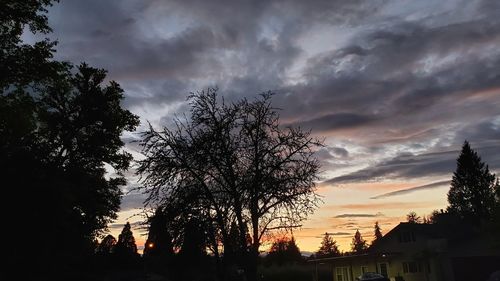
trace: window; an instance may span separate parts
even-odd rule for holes
[[[336,281],[351,281],[350,275],[349,272],[349,268],[347,267],[336,267]]]
[[[403,272],[406,273],[414,273],[421,272],[423,271],[422,264],[414,261],[410,261],[412,262],[403,262]]]
[[[414,232],[410,232],[406,231],[407,232],[400,232],[399,235],[399,241],[400,243],[404,243],[415,242],[416,240],[416,238]]]
[[[388,267],[387,263],[379,263],[378,265],[379,269],[379,273],[386,277],[388,277]]]
[[[368,272],[368,266],[361,266],[361,273],[363,274],[367,272]]]

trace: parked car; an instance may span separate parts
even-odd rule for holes
[[[363,281],[389,281],[389,279],[382,275],[377,273],[371,272],[365,272],[360,276],[356,277],[356,280]]]

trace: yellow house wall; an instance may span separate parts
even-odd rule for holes
[[[379,260],[377,261],[373,259],[365,259],[346,261],[336,261],[333,263],[331,268],[333,273],[333,281],[338,281],[336,274],[336,267],[348,267],[351,272],[352,270],[352,276],[350,280],[355,281],[358,276],[362,275],[361,266],[368,266],[368,272],[377,272],[377,264],[384,261],[387,265],[389,279],[398,276],[402,276],[404,281],[440,281],[443,279],[438,276],[441,276],[439,261],[436,259],[430,261],[431,272],[426,276],[426,272],[404,273],[403,268],[403,262],[412,261],[408,258],[393,258],[385,261]]]

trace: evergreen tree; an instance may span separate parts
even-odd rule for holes
[[[367,244],[366,240],[364,240],[359,230],[357,230],[352,240],[351,247],[352,251],[357,254],[362,253],[367,249]]]
[[[495,190],[498,183],[494,174],[490,173],[489,169],[474,150],[470,147],[469,143],[465,141],[460,155],[457,160],[457,168],[453,175],[450,189],[448,193],[448,200],[449,204],[448,211],[458,215],[463,218],[477,220],[483,218],[490,218],[495,205]]]
[[[412,211],[407,214],[407,222],[410,223],[414,223],[416,224],[421,222],[421,220],[420,216],[418,216],[416,212]]]
[[[161,208],[158,208],[153,216],[150,218],[149,223],[150,224],[149,228],[148,237],[145,244],[144,252],[144,256],[172,256],[174,252],[173,249],[172,237],[169,231],[168,226],[168,220],[167,215],[163,212]]]
[[[295,239],[292,235],[292,238],[288,241],[286,251],[286,256],[288,261],[291,262],[298,262],[302,261],[302,255],[300,252],[300,250],[296,243]]]
[[[118,256],[123,257],[133,256],[137,255],[137,248],[131,227],[129,222],[127,222],[124,227],[119,237],[115,247],[115,252]]]
[[[378,221],[376,221],[374,227],[374,242],[375,242],[382,238],[383,237],[380,226],[379,225]]]
[[[191,218],[186,224],[184,230],[182,245],[179,253],[182,259],[188,262],[195,264],[199,264],[202,258],[206,256],[207,239],[204,231],[202,228],[199,220],[195,218]]]
[[[320,258],[325,257],[330,257],[339,256],[340,252],[336,243],[332,236],[331,236],[326,232],[321,243],[321,245],[319,249],[316,254],[316,256]]]
[[[243,250],[240,244],[239,239],[240,241],[240,236],[239,229],[236,222],[234,220],[231,224],[229,232],[227,239],[224,244],[224,257],[227,263],[236,263],[237,265],[238,261],[236,260],[241,260],[242,255],[241,251]]]

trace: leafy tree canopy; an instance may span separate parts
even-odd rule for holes
[[[110,254],[114,251],[114,248],[117,242],[114,236],[113,236],[109,234],[102,239],[101,243],[97,246],[96,253],[99,254],[103,255]]]
[[[285,238],[280,238],[274,241],[271,247],[269,252],[266,257],[266,264],[272,264],[281,265],[299,262],[301,262],[303,259],[299,249],[293,237],[291,239],[284,237]]]
[[[408,213],[406,217],[407,217],[407,222],[410,223],[420,223],[421,221],[420,215],[419,217],[416,212],[412,211]]]
[[[66,264],[74,263],[67,258],[79,259],[92,252],[95,239],[116,216],[119,206],[121,193],[120,188],[125,182],[122,172],[127,168],[132,156],[122,150],[123,143],[120,138],[124,130],[133,131],[138,124],[138,117],[121,107],[120,103],[123,98],[123,91],[115,81],[106,82],[106,71],[83,64],[75,68],[69,63],[52,60],[55,43],[46,39],[31,45],[21,41],[21,36],[27,28],[34,33],[45,33],[50,32],[45,11],[55,1],[43,0],[16,1],[7,0],[0,3],[0,143],[0,175],[6,188],[4,200],[18,200],[23,207],[19,216],[9,218],[9,226],[17,232],[24,244],[11,251],[13,264],[19,264],[27,259],[41,270],[63,271]],[[109,164],[116,172],[116,176],[106,177],[105,164]],[[30,223],[19,219],[30,218]],[[40,230],[34,235],[30,235],[35,230]]]

